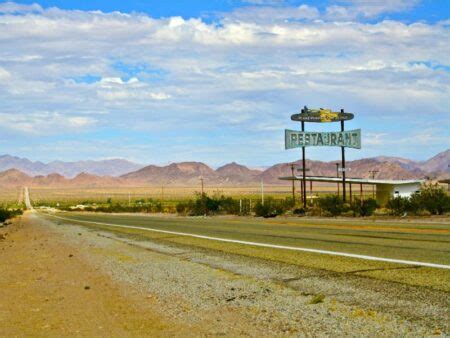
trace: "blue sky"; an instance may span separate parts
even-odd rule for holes
[[[46,161],[112,158],[119,157],[143,163],[165,164],[174,161],[197,160],[216,166],[233,161],[252,166],[263,166],[297,159],[300,152],[283,150],[283,128],[295,129],[299,127],[288,118],[304,105],[337,109],[343,108],[355,114],[355,119],[348,123],[348,128],[362,128],[364,147],[360,150],[349,149],[347,157],[351,159],[380,155],[399,156],[422,160],[450,147],[450,98],[450,4],[443,0],[332,0],[326,1],[240,0],[174,1],[32,1],[0,2],[0,152]],[[308,148],[308,158],[334,161],[340,155],[337,148]],[[311,130],[335,130],[339,126],[310,124],[306,127]]]

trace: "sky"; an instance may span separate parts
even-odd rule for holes
[[[298,129],[300,124],[290,120],[291,115],[300,111],[301,107],[341,109],[354,113],[355,119],[346,123],[346,129],[362,129],[362,149],[347,149],[346,158],[353,159],[382,155],[424,160],[450,147],[450,1],[446,0],[258,0],[72,1],[49,1],[0,2],[0,154],[9,154],[40,161],[122,158],[145,164],[165,164],[182,161],[201,161],[216,167],[233,161],[255,167],[300,159],[300,150],[284,150],[284,129]],[[307,158],[329,161],[340,158],[340,148],[316,147],[307,149]],[[309,123],[305,129],[313,131],[337,131],[340,125]]]

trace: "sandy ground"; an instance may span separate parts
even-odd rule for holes
[[[295,271],[296,278],[280,280],[272,276],[278,269],[289,277],[292,270],[251,259],[206,252],[187,247],[169,247],[157,242],[134,242],[114,235],[77,226],[59,225],[29,213],[0,232],[0,336],[218,336],[331,335],[381,336],[424,336],[445,333],[448,329],[448,293],[398,286],[397,292],[410,292],[412,297],[377,299],[386,294],[386,287],[395,288],[395,284],[372,285],[362,279],[344,279],[339,276],[324,276],[320,271],[302,270]],[[326,295],[322,303],[311,304],[319,292]],[[368,299],[357,303],[357,298]]]
[[[83,261],[77,253],[80,249],[66,244],[54,233],[36,223],[27,221],[16,221],[5,229],[1,229],[0,242],[0,337],[25,336],[135,336],[189,333],[189,328],[180,326],[160,313],[151,298],[117,284],[107,275],[99,271],[97,267],[90,265]]]

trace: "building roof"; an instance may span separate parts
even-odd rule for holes
[[[416,184],[420,184],[424,182],[424,180],[395,180],[375,179],[353,178],[346,178],[346,183],[364,184],[373,185],[401,185]],[[322,182],[335,183],[342,183],[342,178],[335,177],[313,176],[306,176],[306,181]],[[279,180],[290,180],[288,181],[297,180],[301,180],[304,178],[301,176],[287,176],[285,177],[280,177]]]

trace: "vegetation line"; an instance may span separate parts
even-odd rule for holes
[[[44,214],[47,216],[69,221],[81,223],[102,225],[111,227],[124,228],[147,231],[170,234],[189,237],[211,240],[232,243],[262,247],[299,251],[330,255],[347,257],[368,260],[410,265],[444,269],[450,269],[450,265],[439,264],[395,259],[371,256],[324,250],[288,246],[245,241],[228,239],[194,234],[171,231],[144,227],[100,222],[80,220],[48,214]]]

